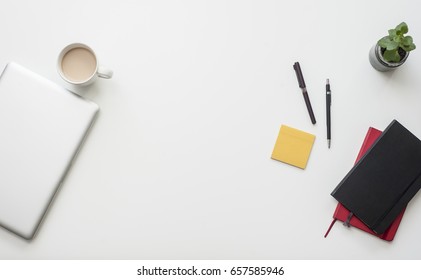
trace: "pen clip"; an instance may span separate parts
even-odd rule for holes
[[[330,82],[328,78],[326,81],[326,90],[327,104],[330,108],[331,105],[331,95]]]
[[[302,73],[299,62],[295,62],[293,66],[294,70],[295,70],[298,82],[300,88],[306,88],[306,87]]]

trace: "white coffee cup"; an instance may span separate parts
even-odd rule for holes
[[[87,45],[80,43],[74,43],[67,46],[60,52],[57,63],[57,68],[60,75],[67,83],[78,86],[85,86],[94,82],[98,77],[108,79],[112,78],[113,71],[99,65],[95,52]]]

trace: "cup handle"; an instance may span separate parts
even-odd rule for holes
[[[98,71],[97,73],[98,77],[108,79],[112,78],[113,74],[113,71],[110,69],[100,66],[98,67]]]

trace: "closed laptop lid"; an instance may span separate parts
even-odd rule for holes
[[[46,79],[13,62],[7,65],[0,77],[0,203],[0,225],[17,234],[27,239],[32,239],[57,190],[64,178],[99,110],[98,106],[94,103],[74,94]]]

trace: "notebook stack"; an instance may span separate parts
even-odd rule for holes
[[[333,215],[334,219],[325,236],[326,237],[336,220],[343,221],[345,225],[355,227],[388,241],[393,240],[405,211],[407,205],[421,187],[421,141],[402,125],[395,120],[382,132],[373,128],[369,128],[363,144],[358,155],[355,165],[333,191],[331,195],[339,202]]]

